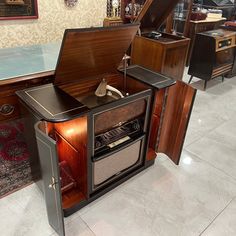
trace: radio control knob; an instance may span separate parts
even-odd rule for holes
[[[140,126],[138,122],[134,122],[133,125],[133,129],[135,130],[139,130]]]
[[[219,43],[219,47],[222,47],[222,43]]]
[[[232,44],[231,43],[230,39],[228,42],[228,45]]]
[[[95,143],[95,147],[96,149],[102,146],[101,142],[100,142],[96,140]]]

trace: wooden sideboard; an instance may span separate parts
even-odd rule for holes
[[[205,91],[207,84],[208,80],[215,78],[222,75],[222,82],[224,79],[224,75],[231,72],[233,68],[235,55],[235,50],[236,46],[235,39],[236,33],[234,32],[221,29],[216,30],[208,31],[201,33],[196,34],[196,41],[193,49],[192,56],[190,63],[188,74],[191,75],[189,82],[190,83],[193,77],[196,77],[205,80],[204,89]]]
[[[15,93],[17,91],[23,89],[40,85],[52,82],[54,71],[50,71],[52,72],[45,72],[32,75],[25,76],[11,79],[0,81],[0,122],[5,122],[14,119],[20,118],[20,110],[18,102],[18,99]]]

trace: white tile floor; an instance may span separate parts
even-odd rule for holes
[[[65,220],[67,236],[127,236],[188,236],[192,235],[217,236],[236,236],[236,78],[232,79],[226,79],[224,83],[217,79],[209,82],[207,90],[202,92],[203,81],[193,80],[193,86],[199,88],[188,130],[180,165],[176,167],[166,156],[161,155],[153,166],[141,173]],[[55,232],[48,225],[44,203],[41,194],[35,185],[30,185],[24,189],[0,200],[0,235],[5,236],[56,236]]]

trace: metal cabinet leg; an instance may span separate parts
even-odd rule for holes
[[[192,81],[193,77],[193,75],[191,75],[190,80],[189,78],[188,84]]]
[[[204,85],[204,92],[206,90],[207,84],[207,82],[209,81],[205,80]]]
[[[222,82],[224,82],[224,75],[222,75]]]

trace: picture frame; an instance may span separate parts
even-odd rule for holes
[[[38,4],[37,0],[0,0],[0,20],[12,20],[31,19],[38,19]]]

